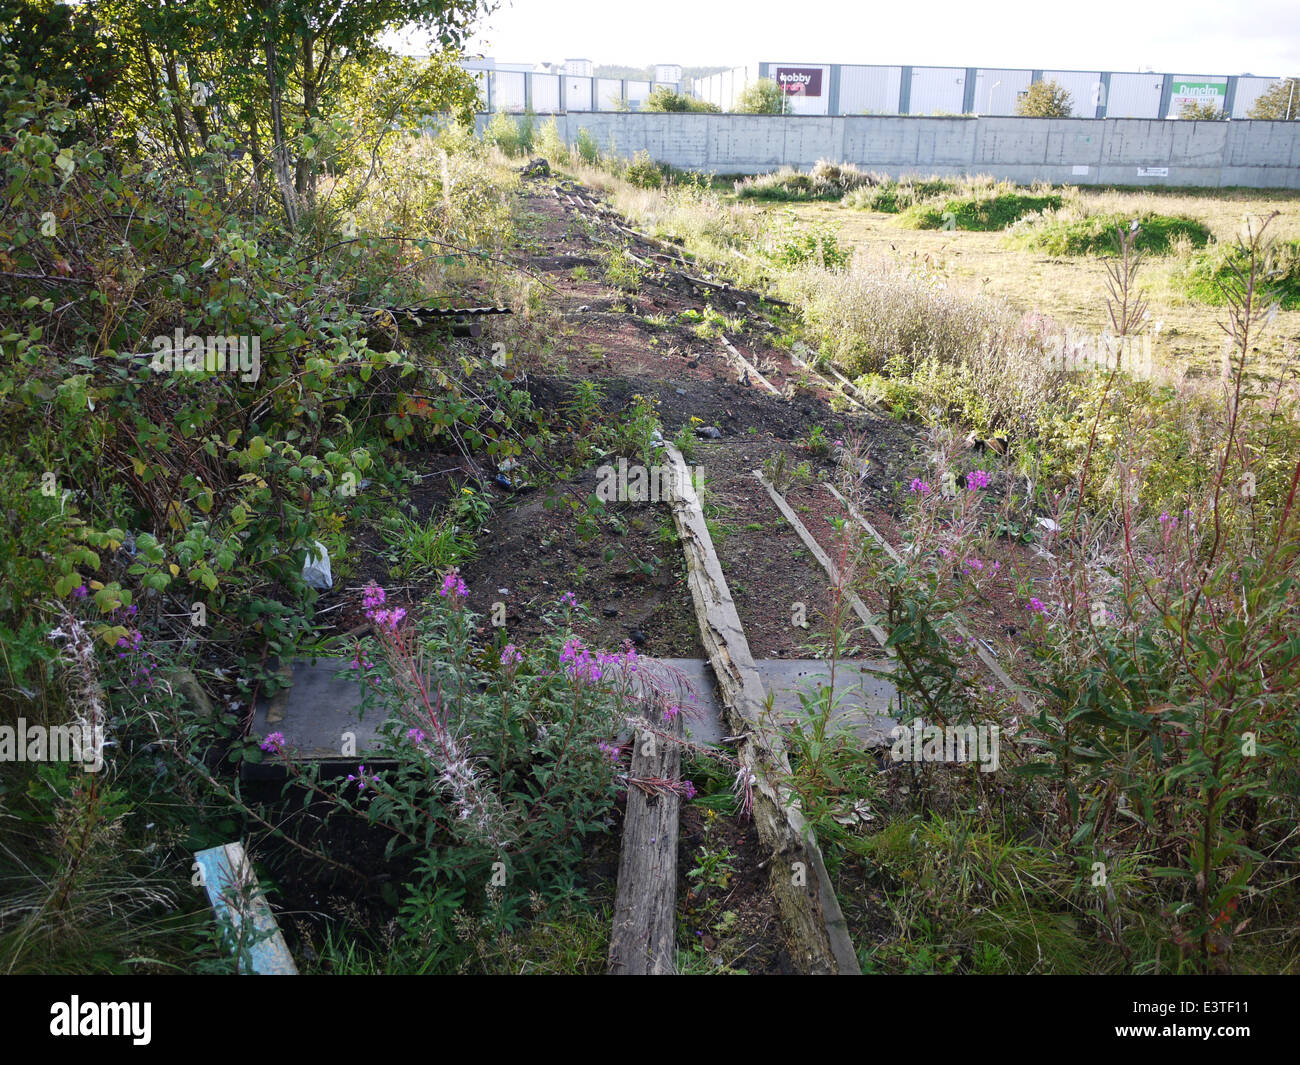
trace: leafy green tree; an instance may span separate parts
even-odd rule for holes
[[[1217,104],[1210,102],[1199,102],[1191,100],[1187,100],[1182,103],[1179,111],[1178,118],[1188,120],[1220,120],[1227,117]]]
[[[1300,78],[1291,77],[1277,81],[1255,101],[1247,116],[1253,119],[1272,120],[1297,120],[1300,116]]]
[[[114,56],[107,40],[98,34],[93,8],[39,0],[0,0],[0,53],[12,55],[17,61],[20,72],[44,81],[66,98],[73,108],[88,107],[103,99],[114,77]]]
[[[1068,117],[1072,114],[1073,102],[1071,94],[1054,80],[1034,82],[1016,102],[1016,114],[1023,117]]]
[[[758,80],[744,89],[736,101],[736,111],[740,113],[755,114],[788,114],[790,109],[788,97],[774,80],[765,78]]]
[[[458,46],[479,16],[491,10],[495,0],[262,0],[253,6],[241,0],[213,0],[196,4],[160,4],[155,0],[104,0],[97,6],[106,33],[121,53],[124,69],[115,89],[121,115],[139,118],[163,104],[172,121],[156,134],[188,171],[219,132],[221,148],[246,151],[256,171],[272,177],[292,229],[314,207],[319,176],[337,152],[354,141],[358,131],[340,115],[341,102],[356,92],[354,83],[378,69],[392,68],[396,58],[381,42],[385,33],[405,26],[425,30],[447,50]],[[413,100],[451,87],[453,107],[464,110],[465,74],[457,91],[446,63],[427,66],[424,80],[410,68],[404,71],[403,91]]]

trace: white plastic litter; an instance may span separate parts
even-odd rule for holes
[[[314,549],[308,550],[303,569],[303,580],[308,586],[318,590],[328,590],[332,588],[332,577],[330,560],[327,548],[318,541],[314,541]]]

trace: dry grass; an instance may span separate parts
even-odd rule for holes
[[[946,276],[953,284],[1000,297],[1022,312],[1038,312],[1077,331],[1100,332],[1105,325],[1105,272],[1094,257],[1052,257],[1040,252],[1009,248],[1002,233],[905,230],[891,216],[846,208],[836,204],[781,205],[807,221],[834,225],[842,245],[860,247],[871,254],[915,263]],[[1096,191],[1081,189],[1069,196],[1088,212],[1184,214],[1205,222],[1216,240],[1234,240],[1244,217],[1281,212],[1268,231],[1276,240],[1300,238],[1300,194],[1260,190],[1239,190],[1210,194]],[[1140,284],[1148,296],[1152,318],[1165,322],[1155,357],[1174,373],[1218,373],[1222,309],[1190,302],[1175,281],[1175,273],[1187,259],[1175,255],[1147,260]],[[1300,310],[1282,311],[1260,341],[1260,376],[1274,374],[1288,349],[1300,349]]]

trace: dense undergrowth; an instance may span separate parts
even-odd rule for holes
[[[978,179],[892,182],[841,167],[751,181],[734,196],[642,157],[620,161],[588,137],[564,145],[554,125],[497,116],[482,141],[444,115],[471,109],[473,86],[441,56],[424,65],[355,45],[338,80],[312,86],[310,70],[258,83],[245,40],[221,40],[221,71],[190,11],[155,45],[145,33],[110,35],[128,72],[111,98],[10,67],[0,84],[0,465],[0,721],[99,728],[111,740],[102,773],[65,763],[4,765],[0,968],[7,972],[236,971],[247,965],[247,943],[232,953],[191,875],[194,849],[243,837],[355,884],[358,873],[288,815],[309,805],[323,824],[356,823],[384,841],[391,920],[377,927],[346,907],[304,934],[320,972],[591,971],[602,968],[609,907],[583,861],[610,828],[636,655],[583,646],[571,596],[556,602],[543,637],[524,650],[472,613],[457,572],[491,508],[471,476],[434,512],[412,512],[413,455],[527,465],[534,481],[556,483],[602,448],[644,459],[657,423],[652,403],[637,395],[616,421],[600,417],[597,384],[578,383],[562,411],[543,419],[500,351],[555,349],[538,282],[506,262],[521,233],[507,205],[521,156],[538,151],[604,191],[643,230],[677,238],[705,267],[791,301],[790,312],[766,311],[783,345],[837,365],[872,402],[927,427],[927,471],[900,497],[902,561],[876,558],[845,519],[839,571],[880,602],[908,709],[937,724],[999,724],[1008,734],[1003,771],[888,764],[828,733],[829,706],[791,737],[794,788],[823,840],[868,970],[986,972],[1292,971],[1296,966],[1297,670],[1300,441],[1290,380],[1247,384],[1257,336],[1294,279],[1294,250],[1253,229],[1234,251],[1212,244],[1191,282],[1225,307],[1226,375],[1203,388],[1134,364],[1079,369],[1060,327],[954,286],[932,264],[848,253],[833,230],[746,201],[824,199],[981,228],[1049,207],[1016,228],[1068,253],[1101,252],[1115,220],[1052,215],[1054,193],[1018,193]],[[279,690],[285,660],[333,654],[390,718],[383,767],[332,779],[300,767],[281,736],[249,733],[253,702]],[[1051,559],[1048,584],[1025,583],[1024,661],[1031,712],[978,679],[951,623],[980,599],[977,561],[1014,521]],[[356,573],[362,530],[376,529],[399,579],[427,583],[427,603],[407,605],[373,582],[363,594],[372,637],[323,647],[304,563],[324,547],[340,580]],[[1151,330],[1135,282],[1142,256],[1198,244],[1197,231],[1148,216],[1113,234],[1111,334],[1137,340]],[[517,314],[483,345],[406,329],[383,307],[443,303],[464,294],[511,303]],[[282,766],[284,793],[254,798],[236,782],[240,763]],[[708,807],[727,807],[734,766],[719,758],[702,766]],[[612,289],[635,292],[638,264],[611,252],[603,262]],[[725,861],[702,856],[697,876],[725,883]],[[702,340],[730,327],[716,311],[696,322]],[[868,447],[850,440],[843,469],[861,470]],[[211,102],[201,70],[229,87]],[[976,469],[968,432],[988,446]]]
[[[1205,241],[1203,227],[1157,217],[1087,219],[1068,230],[1071,250],[1108,253],[1114,346],[1108,362],[1063,359],[1079,341],[1051,323],[955,287],[925,264],[861,256],[835,266],[782,261],[774,235],[787,224],[719,194],[681,185],[652,196],[586,169],[643,228],[684,241],[702,261],[750,283],[764,280],[797,304],[800,321],[785,337],[833,361],[886,409],[933,426],[927,471],[905,492],[904,560],[878,559],[853,521],[835,519],[843,585],[877,596],[902,667],[893,675],[911,713],[932,724],[999,724],[1005,731],[1002,771],[987,777],[971,766],[884,763],[829,727],[831,707],[822,705],[791,737],[795,787],[832,862],[866,970],[880,972],[1294,972],[1300,953],[1294,927],[1299,720],[1296,716],[1300,446],[1292,381],[1248,382],[1254,347],[1286,285],[1288,248],[1269,241],[1266,220],[1255,221],[1217,275],[1227,337],[1222,385],[1194,386],[1137,357],[1132,341],[1152,329],[1136,280],[1143,255]],[[1051,564],[1049,585],[1024,584],[1023,657],[1030,711],[986,683],[951,625],[980,600],[978,561],[1005,530],[1029,525]],[[870,445],[860,440],[841,464],[843,494],[854,501]],[[966,480],[970,464],[1005,474],[1001,499],[976,490],[989,480]],[[959,445],[965,431],[1000,445],[979,459]],[[938,491],[952,473],[967,490]],[[858,203],[880,194],[873,186],[853,195]]]

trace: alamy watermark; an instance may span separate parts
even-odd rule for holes
[[[926,724],[919,717],[909,724],[899,724],[891,730],[889,737],[893,742],[890,755],[894,761],[955,763],[978,762],[981,772],[990,773],[997,771],[1000,760],[1000,725],[942,725]]]
[[[237,373],[243,383],[254,383],[260,378],[260,335],[188,335],[178,326],[172,336],[160,335],[153,338],[151,345],[154,353],[149,367],[156,372],[224,372]]]
[[[674,475],[674,467],[670,465],[645,465],[628,462],[626,458],[620,458],[616,466],[606,463],[596,469],[598,481],[595,494],[603,502],[658,502],[672,499],[672,479]],[[701,467],[686,467],[690,480],[698,499],[703,490],[703,472]]]
[[[98,772],[104,767],[103,754],[104,740],[103,727],[80,724],[49,726],[28,724],[25,718],[19,717],[16,725],[0,725],[0,762],[81,762],[85,772]]]
[[[1080,333],[1070,329],[1047,339],[1047,364],[1050,369],[1067,372],[1120,369],[1135,378],[1150,379],[1154,377],[1154,346],[1163,322],[1157,322],[1151,332],[1133,336],[1119,336],[1108,333],[1092,334]]]

